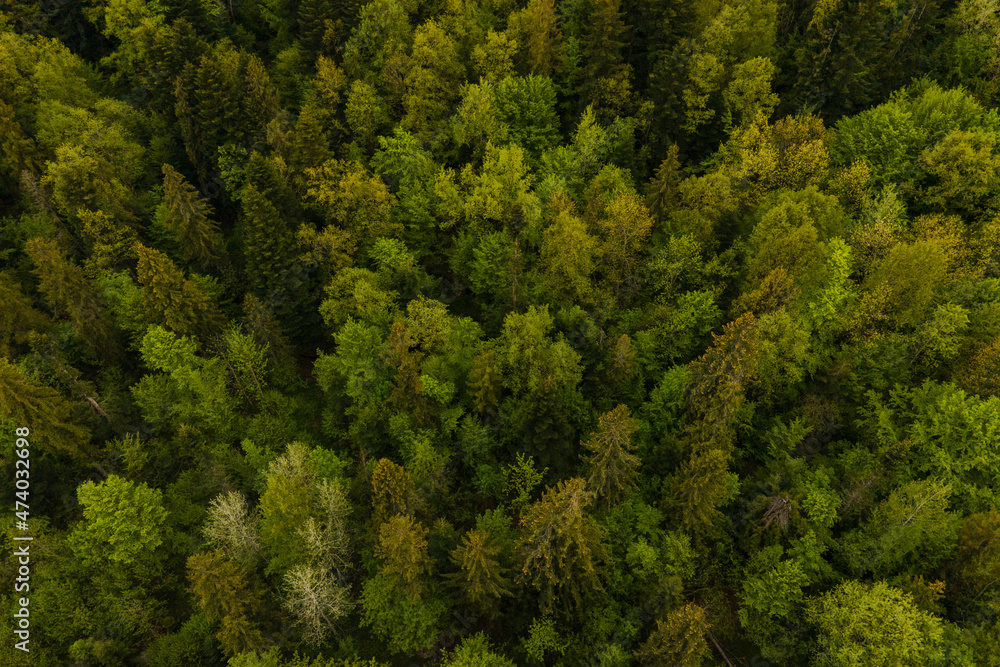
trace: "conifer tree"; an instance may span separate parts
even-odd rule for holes
[[[85,275],[83,270],[66,257],[55,240],[33,239],[26,244],[25,250],[35,264],[35,273],[39,281],[39,287],[45,296],[48,304],[57,316],[68,316],[77,333],[93,353],[116,354],[115,336],[101,296]]]
[[[244,255],[249,287],[258,297],[265,298],[269,297],[276,287],[291,263],[291,252],[293,248],[293,238],[289,227],[269,198],[252,182],[243,189],[241,215],[244,226]]]
[[[152,324],[161,324],[180,335],[196,335],[205,336],[214,332],[221,323],[221,316],[212,300],[193,282],[184,278],[182,271],[162,252],[138,244],[137,280],[142,285],[143,303],[147,321]]]
[[[584,512],[594,499],[594,494],[586,489],[586,482],[581,477],[558,482],[556,487],[550,487],[537,502],[525,508],[522,517],[522,530],[516,546],[522,565],[520,580],[533,586],[541,595],[541,603],[543,610],[565,605],[570,611],[579,611],[585,603],[603,590],[598,569],[607,555],[601,542],[603,533],[599,525]]]
[[[472,363],[469,375],[468,386],[476,410],[482,414],[494,410],[499,404],[499,380],[493,352],[487,351],[476,356]]]
[[[0,358],[0,416],[9,423],[30,429],[34,433],[41,448],[56,453],[78,455],[84,451],[90,439],[90,433],[87,429],[72,422],[73,405],[53,389],[26,377],[20,369],[5,358]]]
[[[11,357],[11,345],[24,343],[30,332],[43,329],[46,319],[44,315],[33,307],[31,300],[22,292],[21,285],[9,274],[5,272],[0,272],[0,300],[5,306],[0,312],[0,357]]]
[[[376,524],[380,525],[394,516],[412,511],[413,507],[413,495],[412,482],[408,473],[400,466],[388,459],[384,458],[378,461],[371,477],[373,500],[373,518]]]
[[[462,569],[458,572],[450,575],[465,596],[472,604],[487,608],[503,595],[510,595],[505,569],[497,559],[501,549],[491,538],[490,533],[483,529],[471,529],[464,535],[460,544],[451,553],[451,561]]]
[[[649,191],[646,201],[647,208],[658,226],[663,224],[664,219],[677,207],[679,198],[678,187],[681,180],[680,168],[681,164],[678,155],[679,148],[675,142],[670,147],[664,159],[657,170],[655,177],[650,180]]]
[[[298,31],[306,48],[315,53],[322,52],[324,43],[324,36],[329,28],[333,28],[332,15],[332,3],[328,0],[300,0],[297,17]]]
[[[427,578],[431,571],[431,562],[427,549],[427,530],[410,516],[396,515],[382,524],[379,530],[379,540],[375,549],[375,555],[382,562],[381,573],[391,584],[396,592],[414,599],[419,598],[427,585]]]
[[[303,108],[298,118],[294,129],[289,163],[292,168],[300,173],[309,168],[318,167],[331,157],[331,152],[328,138],[324,129],[324,123],[328,113],[324,108],[316,104],[309,104]]]
[[[690,602],[668,613],[663,620],[657,620],[656,627],[647,640],[634,654],[643,667],[700,667],[711,652],[704,636],[709,627],[704,608]]]
[[[217,636],[224,650],[232,656],[264,647],[265,643],[260,627],[254,618],[261,607],[259,593],[248,579],[246,571],[236,562],[227,559],[217,552],[206,552],[191,556],[187,562],[187,570],[192,592],[200,607],[211,622],[218,625]]]
[[[581,443],[590,454],[586,457],[591,471],[587,484],[588,488],[604,501],[613,502],[620,498],[623,492],[634,485],[640,461],[634,453],[635,446],[631,441],[631,436],[638,427],[627,406],[620,405],[611,411],[601,415],[597,431],[591,434],[589,439]]]
[[[585,32],[582,41],[582,48],[585,64],[581,71],[583,89],[591,99],[595,97],[600,86],[606,86],[609,80],[619,76],[626,68],[621,52],[626,40],[626,27],[621,10],[621,0],[595,0],[585,28]]]
[[[163,222],[170,231],[180,248],[182,256],[185,260],[204,267],[217,257],[221,249],[222,241],[218,231],[218,224],[210,217],[214,214],[212,206],[199,196],[197,190],[186,181],[183,176],[167,163],[162,167],[164,178],[164,201],[166,212]]]

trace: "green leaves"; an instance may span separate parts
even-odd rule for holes
[[[83,508],[83,521],[75,527],[68,539],[76,557],[88,568],[110,567],[113,575],[145,583],[150,582],[162,566],[164,554],[160,548],[165,538],[163,525],[166,515],[160,490],[150,488],[144,483],[137,483],[112,475],[99,484],[88,481],[78,487],[77,494],[79,502]]]
[[[808,617],[819,633],[817,664],[832,667],[860,666],[887,667],[891,665],[912,666],[925,665],[941,659],[942,629],[941,621],[932,615],[917,608],[910,596],[883,583],[867,584],[856,581],[847,581],[832,591],[812,601],[809,606]]]

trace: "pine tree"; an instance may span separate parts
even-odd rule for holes
[[[638,427],[627,406],[619,405],[615,409],[600,416],[598,430],[591,434],[590,438],[582,443],[584,448],[590,453],[587,459],[591,472],[586,486],[600,498],[608,502],[615,502],[624,491],[634,486],[640,461],[633,453],[635,446],[631,441],[631,436]]]
[[[90,439],[90,432],[85,428],[71,422],[72,405],[53,389],[26,377],[19,368],[5,359],[0,357],[0,417],[11,424],[31,430],[40,448],[53,453],[79,455],[83,452]]]
[[[678,156],[678,146],[674,142],[668,151],[667,156],[662,162],[658,169],[654,178],[650,179],[649,188],[649,193],[646,200],[646,206],[658,226],[662,225],[665,218],[677,207],[679,198],[678,187],[681,180],[680,163]]]
[[[333,28],[332,17],[332,9],[330,0],[301,0],[298,10],[298,31],[306,48],[313,53],[322,53],[324,42],[324,36],[329,26]]]
[[[730,496],[735,487],[735,476],[727,471],[731,456],[719,449],[710,449],[693,454],[668,480],[666,486],[668,490],[667,507],[674,512],[683,527],[698,537],[713,535],[718,531],[724,516],[718,509]]]
[[[39,287],[46,298],[46,302],[57,316],[68,316],[76,332],[94,354],[106,354],[113,357],[119,352],[115,343],[114,329],[111,323],[102,297],[87,278],[83,270],[66,257],[55,240],[32,239],[24,248],[35,264],[34,272],[39,281]]]
[[[42,330],[46,322],[45,316],[33,307],[31,300],[22,291],[21,286],[12,276],[5,272],[0,272],[0,303],[4,303],[4,308],[0,309],[0,357],[12,357],[11,345],[24,343],[31,331]]]
[[[424,354],[411,349],[415,344],[402,322],[394,322],[385,344],[386,348],[382,355],[383,360],[396,371],[389,402],[402,411],[413,415],[419,424],[425,424],[431,416],[433,408],[424,390],[420,375],[420,362]]]
[[[668,613],[663,620],[657,620],[656,627],[647,640],[634,654],[643,667],[700,667],[711,652],[704,636],[709,627],[704,608],[690,602]]]
[[[400,466],[388,459],[384,458],[378,461],[371,476],[373,511],[373,519],[376,525],[380,525],[394,516],[412,511],[414,505],[412,482],[408,473]]]
[[[219,624],[217,636],[224,650],[232,656],[264,647],[264,639],[259,625],[253,618],[262,606],[259,593],[248,580],[247,573],[240,565],[216,552],[206,552],[191,556],[187,562],[187,572],[193,594],[203,612],[213,624]]]
[[[469,374],[468,388],[476,410],[482,414],[495,410],[499,403],[499,381],[493,353],[488,351],[482,353],[474,358]]]
[[[601,86],[607,85],[607,81],[619,76],[626,67],[621,52],[626,40],[627,29],[621,11],[621,0],[595,0],[586,26],[582,44],[582,48],[585,64],[581,71],[583,86],[589,98],[594,98]]]
[[[562,65],[561,58],[562,37],[555,5],[555,0],[531,0],[527,6],[528,30],[524,43],[527,51],[527,62],[531,73],[543,76],[550,76],[555,72],[560,70]]]
[[[294,241],[290,229],[268,197],[251,182],[243,189],[241,215],[244,226],[244,255],[249,286],[256,296],[267,299],[275,289],[274,283],[281,279],[291,264],[291,252],[294,247]]]
[[[482,529],[471,529],[464,535],[461,542],[451,553],[451,561],[461,568],[460,572],[449,575],[459,587],[463,594],[472,604],[487,608],[493,608],[493,603],[502,596],[511,594],[504,568],[497,559],[501,548],[492,541],[489,531]]]
[[[137,280],[143,287],[143,305],[148,323],[163,325],[180,335],[193,335],[208,336],[221,325],[221,316],[212,300],[191,281],[184,278],[182,271],[162,252],[138,244]]]
[[[327,161],[331,156],[329,141],[324,130],[324,123],[329,112],[318,104],[309,104],[303,108],[297,120],[293,134],[289,164],[299,174],[300,186],[304,185],[301,174],[305,169],[317,167]]]
[[[555,488],[549,488],[539,501],[525,508],[522,517],[522,532],[515,548],[522,562],[520,580],[531,585],[541,593],[542,609],[552,609],[557,605],[563,605],[571,611],[580,611],[585,603],[603,590],[598,568],[607,556],[601,541],[604,534],[599,525],[583,511],[594,501],[594,494],[586,489],[586,482],[581,477],[558,482]]]
[[[194,94],[196,115],[201,145],[204,151],[201,157],[205,166],[215,165],[215,150],[224,141],[228,128],[228,121],[233,112],[229,99],[226,78],[217,59],[209,56],[203,56],[197,68],[194,79]]]
[[[167,211],[163,221],[180,247],[182,257],[187,261],[196,263],[202,267],[206,266],[218,256],[222,243],[218,230],[218,224],[212,219],[213,209],[185,179],[181,174],[168,164],[164,164],[162,168],[164,179],[164,202]]]
[[[431,571],[431,560],[427,550],[427,530],[410,516],[396,515],[382,524],[379,530],[379,540],[375,548],[375,556],[382,561],[380,574],[388,580],[398,594],[406,595],[411,599],[420,598],[427,584],[427,577]]]

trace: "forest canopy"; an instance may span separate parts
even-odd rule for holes
[[[13,645],[19,608],[30,609],[30,652],[5,646],[5,665],[183,667],[444,667],[789,665],[1000,666],[1000,4],[988,0],[11,0],[0,7],[0,425],[4,519],[0,549],[0,633]],[[30,495],[18,481],[16,438],[30,432]],[[17,538],[30,537],[30,590],[18,580]]]

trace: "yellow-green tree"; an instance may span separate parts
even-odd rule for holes
[[[539,500],[524,509],[521,521],[521,533],[515,548],[522,564],[519,580],[534,587],[541,595],[540,603],[543,609],[563,608],[572,612],[581,611],[584,605],[603,591],[600,568],[607,555],[602,543],[603,533],[601,527],[584,512],[593,502],[594,494],[586,488],[586,481],[581,478],[573,478],[548,488]]]

